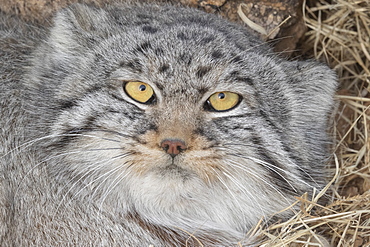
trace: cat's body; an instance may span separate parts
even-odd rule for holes
[[[188,240],[190,245],[196,245],[199,239],[206,246],[227,246],[241,241],[247,245],[251,240],[245,239],[245,233],[263,217],[267,218],[290,205],[296,196],[322,188],[324,181],[324,164],[327,158],[326,122],[336,84],[334,75],[327,67],[313,62],[291,62],[277,58],[268,47],[246,32],[243,28],[220,19],[194,10],[165,6],[110,7],[105,10],[76,5],[59,13],[50,32],[35,34],[31,27],[14,25],[4,16],[0,28],[0,79],[0,143],[0,232],[1,246],[150,246],[185,246],[190,234],[197,238]],[[136,81],[145,95],[134,93]],[[278,216],[286,217],[289,211]]]

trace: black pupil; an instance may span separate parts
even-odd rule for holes
[[[225,98],[225,94],[223,93],[219,93],[218,96],[219,99],[224,99]]]
[[[145,91],[146,90],[146,86],[144,85],[140,85],[139,88],[140,91]]]

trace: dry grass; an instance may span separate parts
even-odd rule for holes
[[[267,229],[259,228],[258,231],[265,239],[263,246],[355,246],[370,246],[370,105],[370,2],[366,0],[334,0],[330,2],[315,1],[312,5],[304,3],[304,17],[309,30],[306,35],[304,45],[306,54],[312,54],[316,59],[324,60],[337,71],[340,83],[340,88],[337,95],[339,106],[333,118],[333,128],[332,132],[336,140],[335,149],[333,153],[333,164],[331,169],[335,175],[325,189],[326,194],[330,196],[330,203],[325,206],[320,206],[316,203],[324,191],[311,199],[299,198],[297,203],[301,203],[301,211],[289,220],[285,222],[271,226]],[[328,240],[326,244],[323,236]]]

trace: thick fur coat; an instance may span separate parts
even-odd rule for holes
[[[267,222],[273,214],[287,207],[294,202],[294,197],[323,188],[325,175],[324,166],[328,158],[327,118],[333,104],[332,98],[336,87],[336,76],[327,66],[311,61],[288,61],[277,57],[268,46],[249,33],[242,27],[215,16],[192,9],[164,5],[116,6],[99,9],[82,5],[73,5],[57,14],[50,29],[34,28],[2,14],[0,28],[0,234],[1,246],[151,246],[196,246],[201,242],[206,246],[230,246],[239,242],[251,246],[254,240],[245,235],[262,218]],[[137,89],[148,94],[144,100],[131,91]],[[289,216],[289,211],[276,216],[283,219]],[[140,88],[132,87],[137,81]]]

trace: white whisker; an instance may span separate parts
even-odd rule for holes
[[[85,137],[96,138],[104,140],[106,140],[119,143],[121,141],[108,138],[91,135],[83,134],[57,134],[53,135],[49,135],[32,140],[24,143],[14,148],[7,152],[3,155],[0,158],[3,158],[11,153],[12,153],[17,150],[19,152],[20,152],[38,142],[44,141],[46,139],[50,139],[58,137],[73,137],[78,136]]]
[[[98,181],[100,181],[103,177],[107,177],[102,181],[101,181],[97,187],[95,187],[95,192],[89,197],[93,198],[95,195],[99,187],[103,185],[105,181],[109,178],[110,174],[114,173],[118,170],[122,169],[122,166],[118,166],[113,169],[109,170],[109,171],[102,174],[96,178],[90,181],[84,186],[76,193],[75,193],[71,199],[71,201],[75,198],[89,186],[90,186]],[[84,170],[90,171],[90,174],[86,173],[82,176],[85,176],[85,174],[90,176],[97,173],[100,173],[100,169],[101,167],[110,166],[110,164],[107,165],[108,162],[112,162],[114,160],[118,158],[121,158],[130,155],[130,153],[125,153],[119,156],[107,159],[106,160],[105,162],[100,162],[102,163],[98,164],[93,163],[87,166],[86,166]],[[84,171],[80,171],[79,174],[85,173],[84,172]],[[90,169],[91,167],[95,169]],[[121,164],[124,165],[124,164],[125,163]]]
[[[318,185],[317,181],[304,169],[299,165],[298,166],[292,161],[288,158],[287,159],[288,162],[289,160],[290,164],[294,165],[297,169],[301,171],[310,178],[310,180],[314,182],[317,186]],[[246,144],[242,143],[226,143],[222,145],[226,147],[229,146],[237,146],[237,147],[241,146],[251,148],[256,148],[256,146]],[[269,150],[269,152],[275,155],[279,155],[280,154],[273,150]],[[230,150],[232,150],[231,148]],[[285,156],[287,156],[286,154]]]
[[[47,158],[41,161],[35,165],[30,169],[27,172],[22,178],[18,185],[17,189],[14,195],[14,197],[16,196],[22,184],[26,178],[30,175],[33,170],[42,164],[50,160],[64,156],[77,153],[81,153],[83,151],[72,151],[74,152],[70,152],[64,153],[50,157]]]
[[[229,165],[231,165],[234,169],[235,171],[235,168],[239,169],[246,172],[250,175],[261,181],[266,185],[271,188],[271,189],[275,191],[283,198],[284,198],[289,202],[286,198],[286,197],[276,186],[272,184],[268,181],[262,177],[257,174],[253,171],[235,161],[228,159],[229,163],[230,161]]]
[[[260,203],[257,202],[259,201],[255,199],[256,194],[254,193],[252,193],[242,185],[238,179],[234,178],[234,176],[228,172],[226,171],[225,170],[224,175],[228,177],[230,181],[234,184],[245,194],[246,194],[248,199],[251,199],[255,201],[258,208],[259,208],[261,215],[263,215],[265,218],[266,216],[262,207]],[[238,202],[239,206],[241,205]],[[240,208],[242,208],[241,206]]]
[[[117,185],[121,183],[123,179],[127,177],[130,173],[130,171],[128,170],[126,170],[125,173],[121,172],[112,182],[107,188],[110,188],[102,195],[102,199],[99,207],[101,211],[101,207],[102,208],[104,202],[108,196],[114,189]],[[122,175],[123,173],[123,176],[120,175]]]
[[[277,166],[270,163],[254,157],[248,156],[246,156],[234,150],[227,147],[219,147],[217,148],[221,150],[223,149],[227,150],[227,154],[233,156],[246,160],[250,160],[271,170],[284,180],[295,192],[299,192],[298,191],[292,184],[283,174],[289,175],[293,177],[297,177],[297,175],[291,171],[283,169]],[[301,182],[310,187],[312,187],[312,185],[308,184],[308,183],[301,179],[300,180]]]
[[[245,158],[253,161],[255,161],[254,162],[270,169],[284,180],[295,192],[299,192],[298,191],[291,183],[281,172],[286,173],[293,175],[295,175],[289,171],[287,171],[281,168],[269,163],[259,159],[252,157],[247,157]]]

